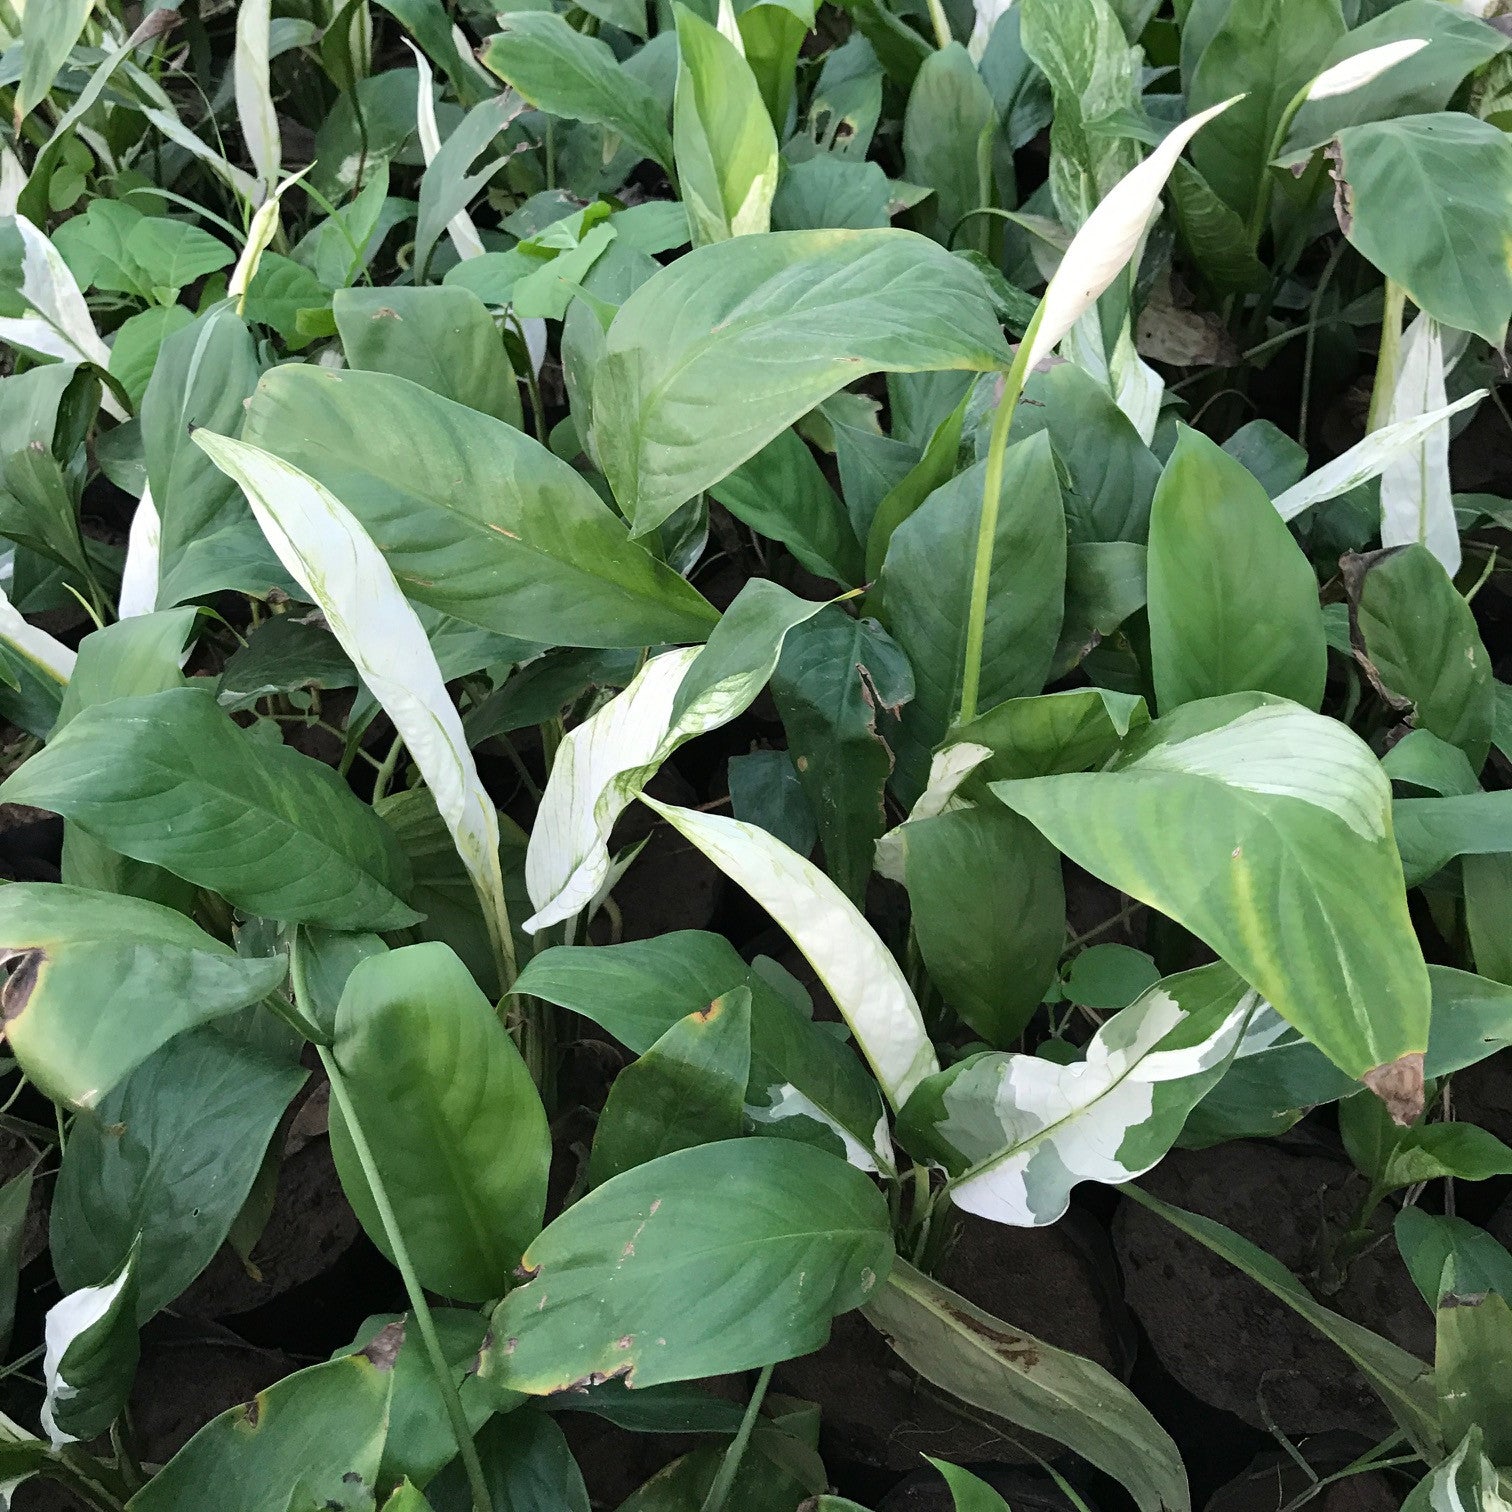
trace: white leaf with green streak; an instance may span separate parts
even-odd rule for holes
[[[0,339],[44,356],[91,363],[104,370],[109,368],[110,351],[96,331],[81,290],[68,267],[47,237],[25,217],[18,214],[10,222],[23,242],[22,281],[17,292],[32,313],[18,317],[0,317]],[[102,400],[105,410],[119,420],[127,418],[111,392],[106,388]]]
[[[1338,457],[1275,498],[1274,504],[1284,520],[1291,520],[1306,509],[1339,496],[1381,475],[1393,461],[1421,443],[1422,439],[1454,415],[1487,397],[1489,390],[1478,389],[1448,405],[1378,429]]]
[[[1410,918],[1392,827],[1390,785],[1373,753],[1346,725],[1267,694],[1238,694],[1192,702],[1130,736],[1104,771],[992,783],[992,790],[1081,866],[1181,923],[1204,940],[1341,1069],[1372,1084],[1402,1116],[1422,1107],[1421,1055],[1427,1048],[1430,1000],[1427,972]]]
[[[72,676],[77,654],[45,631],[30,624],[14,606],[4,591],[0,589],[0,639],[8,650],[30,662],[48,681],[56,683],[61,690]]]
[[[536,932],[577,914],[594,900],[610,876],[609,836],[618,817],[670,755],[684,742],[730,722],[749,706],[775,669],[787,631],[825,608],[824,602],[799,599],[770,580],[755,579],[744,587],[705,645],[667,652],[649,661],[627,688],[566,736],[557,752],[526,854],[526,885],[537,911],[523,928]]]
[[[266,198],[278,180],[282,157],[281,138],[270,85],[270,55],[271,0],[239,0],[233,72],[236,108],[248,154],[259,176],[259,197]]]
[[[1428,430],[1415,445],[1396,454],[1382,473],[1380,483],[1381,537],[1384,548],[1418,542],[1434,554],[1452,577],[1461,564],[1461,546],[1452,495],[1449,458],[1450,428],[1447,417]],[[1399,425],[1447,408],[1443,330],[1430,316],[1420,313],[1403,340],[1389,411],[1389,423]]]
[[[333,634],[395,726],[432,793],[481,901],[485,918],[499,948],[508,948],[509,928],[500,863],[497,811],[482,785],[458,715],[421,622],[400,589],[381,552],[340,500],[306,474],[260,448],[201,430],[193,438],[219,468],[240,485],[261,529],[285,568],[319,606]]]
[[[1227,967],[1219,964],[1163,980],[1104,1023],[1087,1046],[1084,1059],[1066,1066],[1032,1055],[989,1053],[960,1064],[923,1089],[903,1120],[907,1124],[921,1102],[935,1119],[929,1143],[956,1169],[949,1191],[955,1205],[996,1222],[1031,1228],[1055,1222],[1067,1211],[1073,1186],[1082,1181],[1121,1183],[1150,1169],[1170,1150],[1189,1112],[1221,1074],[1260,999]]]
[[[425,55],[405,38],[406,45],[415,56],[418,79],[417,108],[417,130],[426,166],[431,165],[442,146],[435,110],[433,92],[433,73]],[[459,258],[464,260],[483,255],[485,248],[470,215],[464,207],[452,217],[447,226],[448,233]]]
[[[923,1079],[937,1071],[937,1063],[917,1002],[894,958],[858,910],[823,872],[762,829],[740,821],[659,803],[642,795],[642,799],[758,902],[787,933],[814,968],[855,1037],[891,1104],[899,1108]]]
[[[139,1354],[135,1281],[136,1251],[135,1246],[110,1281],[67,1294],[47,1312],[44,1328],[45,1351],[43,1365],[46,1396],[40,1413],[42,1425],[55,1447],[96,1436],[108,1427],[125,1404]]]

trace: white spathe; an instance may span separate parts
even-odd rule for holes
[[[1313,80],[1305,96],[1306,101],[1311,102],[1343,95],[1363,87],[1429,45],[1428,39],[1410,38],[1382,45],[1355,55],[1324,71]]]

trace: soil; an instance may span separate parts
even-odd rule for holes
[[[1291,1436],[1344,1429],[1379,1439],[1391,1430],[1390,1418],[1345,1356],[1293,1311],[1225,1261],[1145,1208],[1125,1199],[1114,1222],[1114,1239],[1124,1272],[1126,1295],[1162,1365],[1192,1395],[1258,1428],[1271,1428]],[[1342,1161],[1275,1143],[1238,1142],[1199,1152],[1175,1150],[1140,1183],[1152,1194],[1227,1225],[1263,1248],[1304,1280],[1320,1265],[1320,1234],[1347,1223],[1361,1196],[1361,1179]],[[1341,1291],[1319,1299],[1347,1317],[1371,1327],[1429,1362],[1433,1356],[1433,1320],[1388,1238],[1356,1260]]]

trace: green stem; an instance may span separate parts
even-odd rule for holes
[[[949,47],[954,40],[941,0],[928,0],[928,7],[937,47],[942,50]]]
[[[384,759],[375,776],[372,801],[375,805],[386,796],[404,746],[402,737],[396,734]]]
[[[1274,183],[1272,164],[1279,155],[1296,113],[1304,103],[1310,82],[1293,96],[1278,123],[1269,145],[1247,231],[1250,250],[1256,249],[1268,223]]]
[[[493,1512],[493,1505],[471,1431],[436,1331],[434,1321],[412,1262],[397,1219],[339,1066],[329,1047],[316,1046],[326,1075],[372,1197],[423,1339],[436,1382],[446,1408],[471,1490],[474,1512]]]
[[[1398,374],[1406,293],[1404,287],[1388,278],[1385,285],[1385,301],[1376,371],[1367,421],[1367,432],[1373,432],[1387,423]]]
[[[773,1372],[773,1365],[767,1364],[761,1371],[739,1428],[728,1449],[702,1506],[702,1512],[722,1512],[733,1485],[752,1433]]]
[[[985,467],[983,498],[974,561],[964,658],[959,723],[965,723],[976,717],[989,590],[1008,439],[1012,421],[1028,377],[1028,358],[1044,314],[1043,300],[1022,340],[1006,378],[990,434]]]

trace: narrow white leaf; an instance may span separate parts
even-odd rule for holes
[[[1381,474],[1394,458],[1413,447],[1436,426],[1468,407],[1487,397],[1489,390],[1479,389],[1444,407],[1402,422],[1385,426],[1371,433],[1349,450],[1277,497],[1273,502],[1284,520],[1291,520],[1306,509],[1341,495]]]
[[[9,217],[16,214],[19,197],[27,182],[28,174],[9,146],[0,146],[0,216]]]
[[[1201,127],[1234,104],[1238,96],[1205,110],[1174,128],[1146,159],[1123,178],[1095,208],[1075,236],[1045,294],[1028,361],[1030,371],[1057,346],[1133,258],[1160,207],[1162,189],[1186,145]]]
[[[77,1388],[64,1379],[61,1371],[68,1348],[78,1338],[105,1318],[130,1277],[132,1264],[129,1260],[111,1281],[101,1285],[82,1288],[65,1296],[47,1312],[44,1325],[44,1377],[46,1396],[40,1414],[42,1427],[55,1447],[78,1441],[75,1437],[58,1428],[54,1415],[57,1407],[76,1393]]]
[[[508,918],[500,866],[497,811],[482,785],[458,715],[421,622],[400,589],[381,552],[347,508],[323,486],[283,460],[256,447],[201,430],[193,438],[219,468],[238,483],[279,561],[323,612],[327,624],[394,725],[427,784],[471,878],[497,944],[507,943]]]
[[[259,179],[259,195],[263,200],[270,194],[281,169],[282,147],[277,117],[271,93],[269,47],[271,0],[241,0],[237,21],[234,63],[234,94],[244,141]]]
[[[1397,452],[1382,471],[1380,483],[1381,536],[1384,547],[1415,543],[1427,546],[1452,577],[1461,563],[1461,547],[1450,482],[1450,424],[1447,418],[1436,423],[1410,447]],[[1447,408],[1443,334],[1437,322],[1420,313],[1403,340],[1387,423],[1399,425]]]
[[[744,39],[740,30],[731,0],[719,0],[716,25],[720,33],[737,49],[743,59],[746,55]]]
[[[1243,988],[1213,1031],[1198,1043],[1163,1050],[1159,1047],[1191,1015],[1165,984],[1157,984],[1106,1022],[1088,1044],[1084,1059],[1066,1066],[1033,1055],[1004,1054],[965,1073],[997,1076],[991,1111],[1002,1129],[1006,1147],[957,1179],[949,1188],[954,1205],[1000,1223],[1028,1227],[1053,1223],[1067,1210],[1073,1185],[1085,1179],[1109,1184],[1132,1179],[1157,1163],[1179,1131],[1179,1122],[1166,1130],[1170,1138],[1139,1139],[1159,1111],[1163,1085],[1183,1082],[1219,1067],[1236,1046],[1259,998]],[[968,1113],[963,1098],[952,1099],[953,1088],[944,1095],[947,1108]]]
[[[405,38],[406,45],[415,56],[418,75],[417,108],[417,127],[425,162],[428,166],[440,151],[441,143],[434,105],[433,72],[423,53]],[[482,255],[485,249],[475,225],[467,211],[463,208],[448,223],[448,234],[460,259],[465,260]]]
[[[830,993],[894,1109],[902,1106],[919,1082],[937,1070],[937,1062],[916,1001],[896,961],[855,906],[821,870],[760,828],[734,819],[662,804],[641,794],[641,798],[771,914],[804,954]]]
[[[14,606],[4,591],[0,589],[0,638],[9,650],[20,655],[37,667],[42,673],[60,685],[66,685],[73,673],[76,653],[46,632],[30,624]]]
[[[526,885],[537,911],[522,927],[532,933],[574,916],[592,901],[610,870],[608,839],[617,818],[665,758],[675,696],[701,648],[696,646],[667,652],[649,660],[628,687],[568,733],[560,744],[529,840],[526,861]]]
[[[161,520],[148,486],[143,493],[131,520],[118,604],[118,618],[124,619],[154,612],[159,588]]]
[[[1409,38],[1372,48],[1347,59],[1319,74],[1308,88],[1305,98],[1310,102],[1343,95],[1363,87],[1429,45],[1428,39]]]

